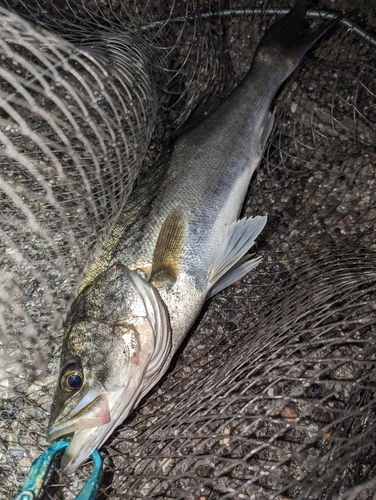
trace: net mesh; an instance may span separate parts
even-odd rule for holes
[[[164,378],[102,448],[106,469],[98,498],[279,499],[373,499],[376,491],[375,400],[376,269],[375,222],[376,59],[373,46],[341,27],[311,53],[284,87],[277,100],[275,126],[262,163],[250,187],[244,209],[244,215],[268,215],[268,223],[256,246],[263,260],[255,272],[209,302]],[[0,11],[0,58],[1,222],[0,382],[2,401],[0,416],[0,498],[13,498],[34,460],[45,448],[48,414],[57,373],[62,324],[85,265],[90,261],[96,240],[104,237],[139,174],[147,176],[167,140],[199,106],[210,106],[210,96],[225,96],[247,70],[255,47],[271,18],[265,15],[224,15],[223,9],[260,7],[259,2],[69,2],[6,2],[10,12]],[[91,470],[88,464],[70,478],[53,468],[42,498],[74,498]],[[324,4],[325,8],[352,9],[351,18],[371,34],[375,34],[375,16],[370,4],[344,1]],[[282,1],[268,5],[287,7]]]

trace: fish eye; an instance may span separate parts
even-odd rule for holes
[[[83,383],[84,379],[83,372],[81,367],[77,365],[68,365],[64,370],[61,376],[60,381],[60,385],[61,389],[65,392],[72,392],[80,389]]]

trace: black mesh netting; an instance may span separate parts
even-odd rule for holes
[[[264,260],[255,272],[210,301],[164,378],[102,448],[106,469],[98,499],[143,498],[208,500],[223,499],[376,499],[376,193],[376,47],[341,25],[312,52],[285,85],[278,98],[275,126],[262,163],[249,190],[243,213],[250,215],[268,214],[268,223],[258,242],[257,250]],[[7,1],[1,4],[12,12],[0,10],[0,221],[0,329],[0,498],[11,499],[20,487],[33,459],[45,449],[48,414],[57,373],[62,324],[96,240],[103,237],[134,183],[142,164],[142,175],[148,175],[164,145],[197,106],[208,106],[209,96],[224,97],[249,67],[252,53],[271,16],[241,13],[241,8],[266,7],[265,2],[225,1],[187,2]],[[46,499],[74,499],[90,470],[90,464],[69,478],[54,467],[42,497]],[[371,2],[323,1],[321,8],[347,9],[348,17],[372,36],[376,31],[376,17]],[[288,2],[268,3],[274,7],[289,7]]]

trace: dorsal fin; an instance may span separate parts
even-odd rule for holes
[[[174,209],[169,213],[164,222],[160,231],[154,253],[151,275],[151,281],[162,280],[176,281],[178,275],[180,270],[181,260],[186,230],[186,218],[180,209]]]

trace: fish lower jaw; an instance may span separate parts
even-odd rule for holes
[[[61,460],[60,464],[60,468],[61,468],[64,474],[69,475],[74,473],[78,468],[85,460],[85,459],[89,457],[84,457],[82,458],[79,456],[74,457],[70,454],[64,453]]]
[[[116,422],[114,423],[109,423],[100,427],[81,430],[74,433],[68,446],[61,460],[60,466],[64,473],[68,475],[73,473],[85,460],[89,458],[93,451],[101,447],[111,434],[116,426]]]

